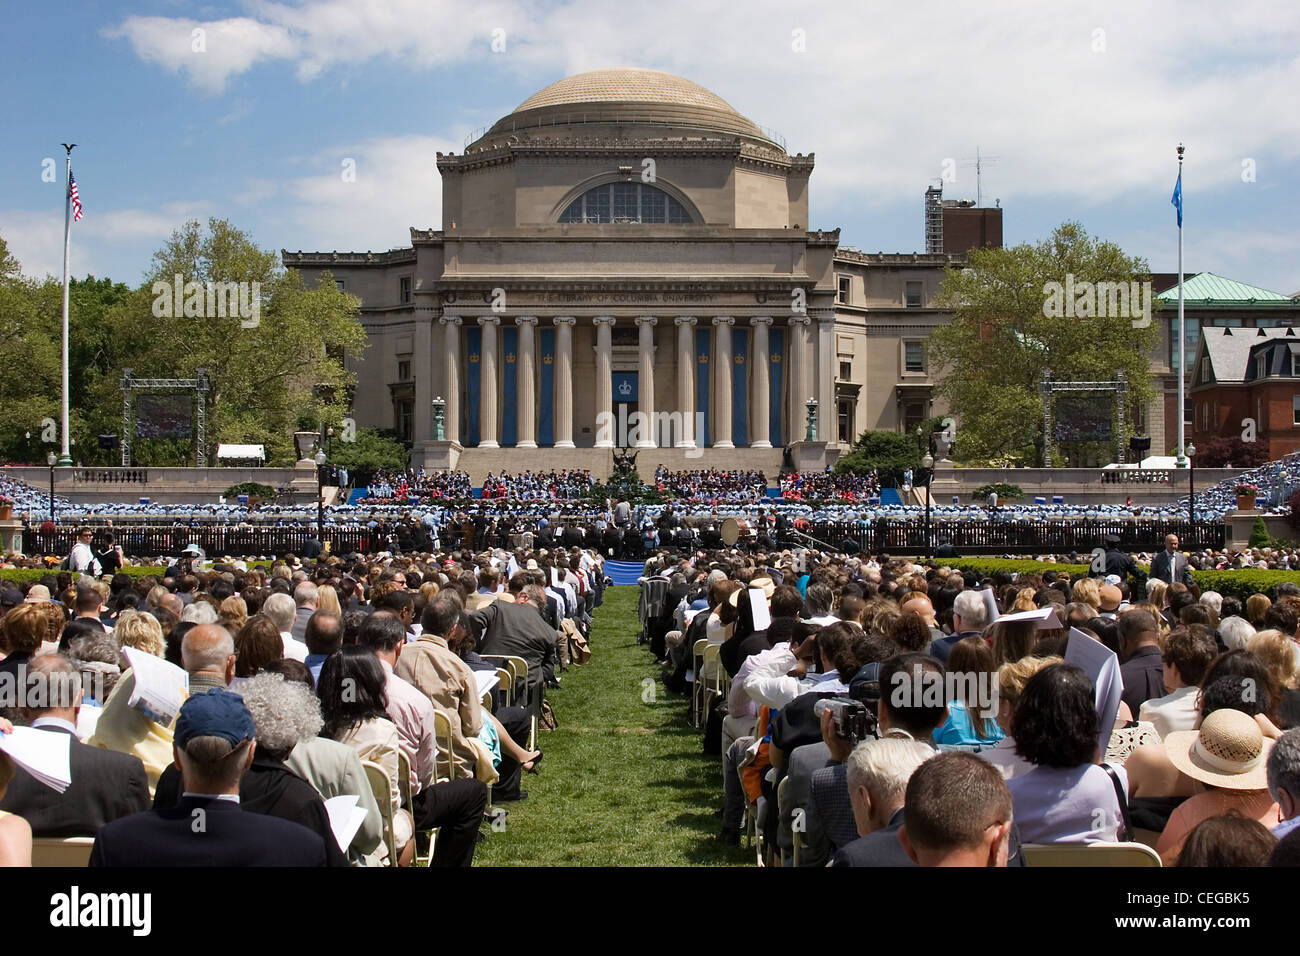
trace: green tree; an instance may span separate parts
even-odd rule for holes
[[[0,455],[8,461],[38,461],[43,464],[46,449],[58,447],[59,438],[55,430],[50,443],[42,444],[46,420],[58,421],[60,415],[61,347],[61,285],[53,279],[37,280],[25,277],[17,259],[12,256],[4,239],[0,236],[0,354],[6,355],[9,373],[0,377]]]
[[[1081,283],[1149,281],[1149,268],[1143,259],[1128,256],[1116,244],[1093,239],[1078,223],[1066,222],[1041,244],[971,251],[968,269],[948,270],[938,296],[938,304],[953,311],[953,320],[932,333],[929,343],[936,374],[936,393],[947,400],[957,422],[956,452],[964,462],[1021,460],[1044,465],[1043,400],[1038,388],[1046,371],[1057,381],[1109,381],[1120,369],[1127,375],[1129,408],[1145,404],[1153,395],[1148,358],[1159,336],[1154,321],[1144,326],[1099,305],[1089,309],[1086,297],[1076,295],[1069,318],[1055,314],[1051,282],[1083,290]],[[1126,442],[1128,422],[1116,440]]]
[[[408,462],[408,451],[404,443],[399,440],[394,433],[370,428],[358,428],[353,441],[347,441],[336,438],[328,446],[329,464],[346,467],[354,483],[365,483],[375,472],[405,469]]]
[[[314,289],[306,289],[298,272],[281,268],[275,253],[259,249],[251,238],[224,220],[211,219],[205,229],[191,220],[154,254],[152,269],[144,284],[108,309],[105,320],[113,340],[104,359],[106,371],[87,385],[88,399],[96,409],[111,410],[101,420],[106,427],[121,407],[120,375],[129,366],[138,377],[188,378],[205,368],[212,382],[206,422],[209,461],[219,443],[252,443],[266,446],[268,463],[289,463],[293,460],[292,433],[302,413],[327,422],[341,422],[346,412],[347,393],[356,376],[344,369],[343,354],[363,349],[366,336],[357,319],[359,299],[340,291],[327,273]],[[216,316],[200,292],[209,283],[256,283],[257,295],[248,297],[249,315],[226,309],[226,316]],[[189,457],[189,442],[142,440],[135,443],[137,462],[182,465]],[[183,307],[178,315],[175,287],[179,282]],[[191,291],[200,291],[195,310],[190,308]]]
[[[863,432],[849,451],[840,457],[835,463],[833,469],[836,474],[852,473],[861,475],[876,470],[884,486],[895,486],[900,483],[906,471],[920,469],[923,452],[914,435],[884,430]]]

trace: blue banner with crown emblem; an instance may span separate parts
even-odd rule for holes
[[[518,327],[507,327],[502,330],[503,404],[502,411],[502,432],[501,445],[506,446],[514,446],[517,440],[517,386],[518,352]]]
[[[638,403],[638,372],[612,372],[612,392],[614,404],[625,403]]]
[[[710,384],[711,328],[696,328],[696,432],[695,439],[697,447],[704,448],[709,446],[710,433],[709,428],[710,419],[709,412]]]
[[[783,375],[784,329],[777,327],[769,331],[769,402],[770,408],[769,437],[774,448],[783,446],[781,426],[782,421],[783,395],[782,391]],[[756,370],[760,375],[762,370]],[[757,413],[762,414],[761,408]]]
[[[538,445],[544,447],[554,445],[554,372],[555,350],[555,328],[539,330],[539,386],[540,410],[538,422]]]
[[[732,333],[733,337],[732,344],[733,430],[733,442],[738,448],[749,445],[748,432],[748,377],[747,373],[748,357],[749,329],[735,328]]]
[[[466,352],[466,415],[466,447],[476,447],[480,441],[480,414],[479,409],[481,386],[481,342],[482,332],[481,328],[467,328],[465,332]]]

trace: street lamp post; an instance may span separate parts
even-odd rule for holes
[[[317,523],[318,539],[323,546],[324,542],[323,523],[323,471],[326,461],[326,456],[324,450],[320,448],[314,458],[317,469]]]
[[[922,464],[926,471],[925,492],[925,555],[927,559],[932,558],[931,511],[931,498],[930,491],[934,458],[928,451],[922,459]]]
[[[55,494],[54,487],[55,467],[58,461],[58,456],[52,451],[47,454],[47,463],[49,466],[49,503],[50,519],[52,523],[56,520],[55,507]]]
[[[1194,444],[1189,443],[1185,449],[1189,471],[1189,523],[1193,525],[1195,521],[1194,510],[1194,457],[1196,449]]]

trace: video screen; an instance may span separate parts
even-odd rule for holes
[[[193,398],[185,393],[147,394],[137,396],[135,400],[135,438],[190,438],[192,433]]]
[[[1055,441],[1060,442],[1105,442],[1113,440],[1114,397],[1106,394],[1075,396],[1063,396],[1055,398]]]

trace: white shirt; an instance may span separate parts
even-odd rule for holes
[[[1018,755],[1015,751],[1015,740],[1008,735],[998,742],[991,748],[981,748],[977,755],[995,766],[1003,776],[1004,780],[1009,780],[1023,775],[1034,769],[1034,765]]]
[[[305,662],[307,656],[309,652],[305,643],[297,640],[292,637],[291,632],[280,632],[283,644],[283,654],[284,658]]]
[[[1021,843],[1082,842],[1096,840],[1112,842],[1118,839],[1123,823],[1115,788],[1109,774],[1099,765],[1086,764],[1064,769],[1036,766],[1029,772],[1008,781],[1014,804],[1014,818],[1019,828]],[[1124,768],[1112,764],[1127,795],[1129,787]]]
[[[1163,741],[1171,732],[1194,730],[1199,726],[1200,714],[1197,704],[1198,687],[1190,686],[1181,688],[1163,697],[1146,701],[1142,704],[1137,719],[1141,722],[1152,723]]]
[[[93,577],[98,577],[101,571],[99,563],[89,546],[83,542],[77,541],[71,549],[69,560],[69,570],[77,572],[89,572]]]

